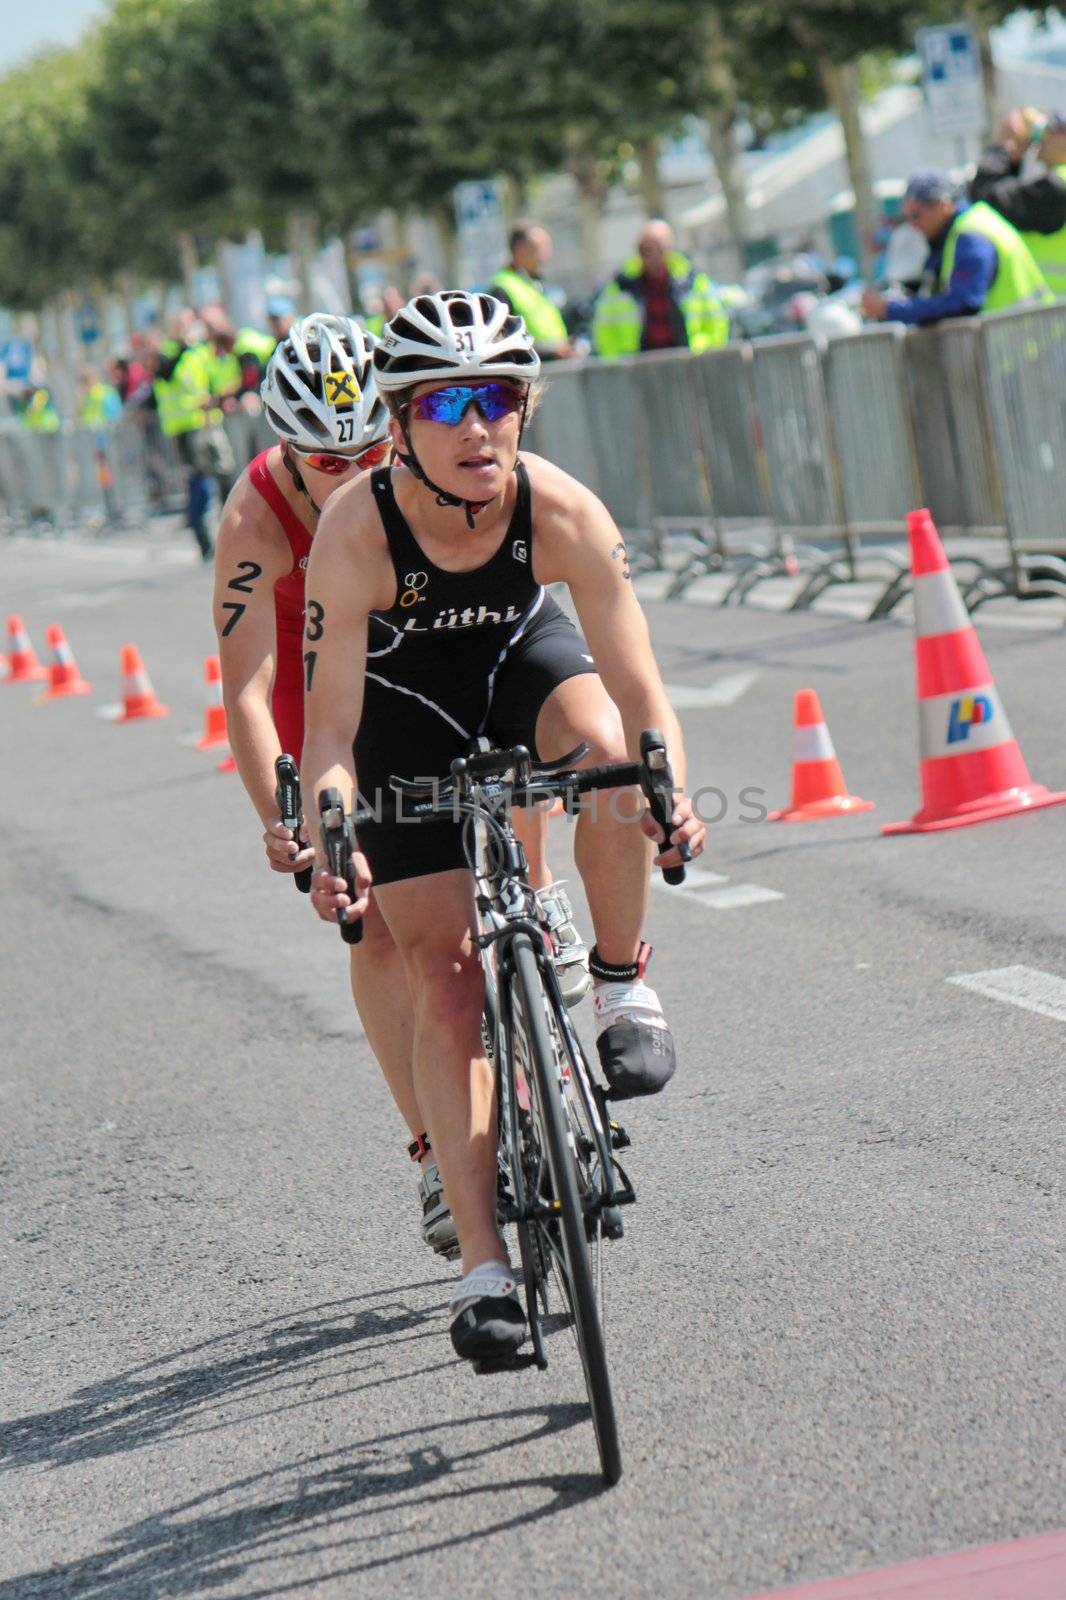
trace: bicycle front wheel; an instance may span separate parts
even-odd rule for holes
[[[601,1323],[589,1254],[585,1215],[577,1180],[576,1157],[563,1103],[562,1061],[547,1022],[546,1002],[536,955],[527,935],[517,934],[511,946],[514,968],[515,996],[527,1036],[535,1096],[548,1163],[553,1199],[558,1208],[558,1225],[562,1248],[561,1269],[584,1374],[603,1475],[608,1484],[618,1483],[623,1468]]]

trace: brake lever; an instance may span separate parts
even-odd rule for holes
[[[672,770],[669,763],[663,735],[656,729],[642,731],[640,739],[641,766],[640,783],[653,818],[664,831],[664,850],[670,848],[669,839],[676,795]],[[684,866],[662,868],[663,878],[668,884],[676,886],[685,881],[686,874]],[[677,848],[683,862],[691,861],[691,848],[683,841]]]
[[[304,821],[298,768],[293,757],[288,754],[280,754],[275,761],[276,788],[275,797],[281,823],[292,831],[299,850],[301,844],[299,831]],[[294,874],[294,880],[299,891],[306,894],[310,891],[313,868],[307,867]]]
[[[322,845],[327,855],[331,875],[344,879],[350,900],[354,903],[358,897],[352,864],[352,858],[356,843],[351,818],[346,815],[340,792],[334,788],[327,788],[320,793],[319,800]],[[348,922],[349,907],[337,912],[342,939],[352,945],[359,943],[363,936],[363,918]]]

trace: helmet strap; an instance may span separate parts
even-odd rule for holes
[[[438,486],[426,475],[417,458],[411,440],[406,416],[400,415],[398,419],[406,447],[406,452],[396,451],[396,457],[413,475],[435,494],[437,505],[443,508],[460,507],[464,510],[468,529],[475,530],[475,516],[493,501],[474,501],[456,496]],[[519,426],[519,446],[525,428],[529,391],[527,386]]]
[[[292,480],[298,492],[303,495],[316,518],[320,515],[321,509],[312,498],[298,469],[292,461],[287,448],[283,443],[282,448],[282,461]]]

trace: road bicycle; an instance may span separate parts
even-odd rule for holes
[[[641,761],[575,769],[588,747],[579,747],[554,764],[533,764],[527,748],[491,749],[483,739],[469,756],[453,760],[450,779],[424,784],[392,779],[397,819],[415,823],[448,817],[462,822],[465,854],[473,876],[479,948],[485,976],[484,1043],[495,1072],[500,1155],[498,1208],[501,1223],[516,1229],[531,1347],[503,1362],[474,1364],[480,1372],[548,1366],[546,1335],[557,1321],[572,1327],[582,1365],[603,1476],[616,1484],[623,1466],[607,1361],[603,1259],[605,1245],[623,1237],[623,1209],[637,1200],[634,1188],[616,1153],[630,1144],[625,1131],[609,1114],[608,1094],[591,1069],[558,986],[549,931],[527,875],[526,857],[511,824],[511,806],[546,805],[559,798],[572,816],[583,795],[640,785],[655,818],[668,833],[676,794],[662,734],[650,729],[641,736]],[[363,811],[346,818],[336,790],[320,796],[324,839],[334,862],[348,859],[353,828],[377,818]],[[684,880],[683,866],[663,872],[669,883]],[[552,1314],[553,1293],[559,1297],[559,1313]]]

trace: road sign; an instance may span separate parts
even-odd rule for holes
[[[933,132],[938,135],[980,134],[985,125],[985,101],[979,47],[975,34],[965,23],[921,29],[916,41],[922,65],[923,86]]]
[[[507,258],[507,235],[499,180],[489,179],[461,183],[455,186],[454,200],[460,261],[460,275],[464,286],[484,287]]]

